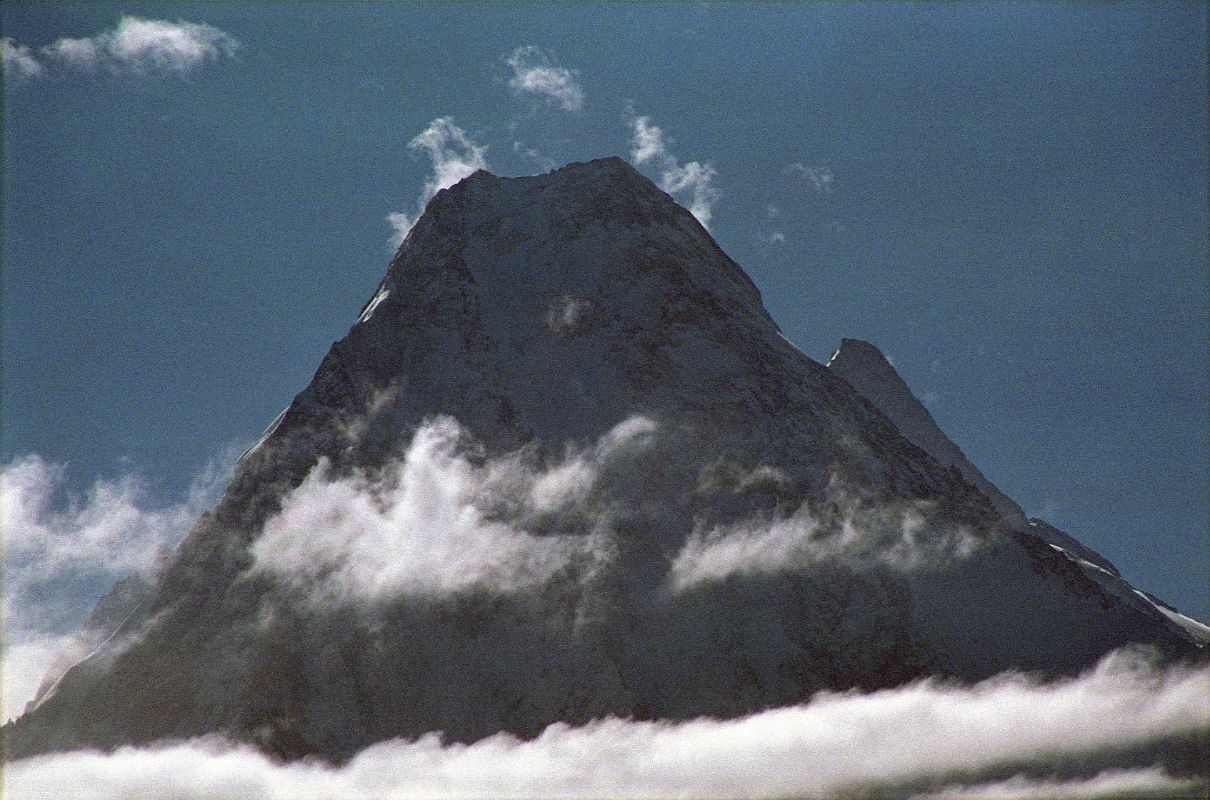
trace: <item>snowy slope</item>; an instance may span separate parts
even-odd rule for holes
[[[240,462],[225,497],[193,530],[162,574],[152,602],[125,622],[114,642],[69,672],[35,710],[4,730],[9,755],[82,745],[107,746],[220,731],[289,757],[315,753],[339,759],[376,740],[437,730],[468,741],[503,730],[530,735],[553,721],[582,722],[605,715],[651,718],[727,717],[799,701],[822,688],[891,686],[927,673],[974,680],[1011,668],[1070,675],[1125,643],[1147,643],[1178,659],[1194,652],[1185,635],[1129,598],[1120,597],[1038,536],[1007,524],[987,495],[916,443],[838,374],[809,359],[782,337],[752,282],[688,212],[623,161],[612,157],[525,178],[500,178],[481,171],[433,198],[344,339],[334,344],[311,381]]]

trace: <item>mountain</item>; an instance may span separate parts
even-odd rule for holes
[[[81,746],[105,747],[218,732],[290,758],[313,754],[341,760],[374,741],[435,731],[466,742],[503,730],[531,736],[556,720],[575,724],[608,715],[639,718],[727,717],[801,701],[820,689],[890,687],[926,674],[973,681],[1008,669],[1072,675],[1123,644],[1146,643],[1168,658],[1193,657],[1199,649],[1182,627],[1090,577],[1088,569],[1016,520],[1004,497],[990,491],[930,439],[868,398],[845,377],[805,356],[782,336],[754,285],[689,212],[619,158],[606,158],[531,177],[503,178],[481,171],[433,197],[349,332],[329,350],[311,381],[238,464],[222,501],[201,519],[157,578],[151,600],[136,607],[103,646],[67,672],[31,711],[3,729],[7,757]]]
[[[1179,613],[1176,609],[1151,595],[1136,589],[1123,579],[1117,569],[1108,559],[1044,520],[1026,516],[1020,507],[986,478],[942,431],[924,405],[914,396],[905,382],[878,348],[869,342],[846,338],[828,362],[827,367],[846,380],[890,419],[904,436],[943,465],[956,468],[967,481],[981,491],[1012,526],[1023,533],[1036,536],[1080,566],[1087,576],[1119,599],[1154,617],[1166,618],[1200,644],[1210,643],[1210,627]]]

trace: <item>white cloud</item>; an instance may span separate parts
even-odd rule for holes
[[[541,584],[567,569],[591,568],[611,553],[604,516],[598,516],[589,532],[534,535],[525,531],[524,519],[556,512],[583,501],[595,482],[599,465],[623,451],[646,444],[653,430],[652,422],[636,417],[617,425],[590,449],[572,453],[546,470],[529,466],[521,453],[475,465],[465,455],[475,445],[452,418],[430,420],[417,431],[402,461],[382,479],[372,480],[360,475],[330,480],[322,463],[283,503],[281,512],[266,523],[263,536],[253,545],[257,569],[281,576],[301,589],[318,605],[372,603],[404,595],[444,595],[478,587],[508,592]],[[491,509],[511,508],[507,522]]]
[[[29,47],[18,43],[5,36],[0,42],[0,52],[3,58],[3,68],[5,75],[11,75],[21,78],[32,78],[37,77],[44,73],[45,68],[36,58]]]
[[[183,502],[157,505],[149,501],[145,485],[135,477],[96,481],[84,498],[63,496],[65,467],[32,455],[5,465],[0,475],[0,524],[4,548],[3,616],[4,683],[3,714],[5,721],[17,715],[32,696],[54,661],[73,642],[73,634],[97,600],[117,579],[136,572],[150,574],[218,497],[235,454],[233,450],[207,465],[197,476]]]
[[[98,41],[101,37],[95,38],[62,38],[42,48],[42,53],[53,61],[78,69],[91,70],[96,68],[105,54]]]
[[[567,112],[577,112],[583,109],[585,98],[584,91],[577,81],[575,72],[555,64],[549,55],[536,46],[518,46],[504,61],[513,71],[513,76],[509,81],[509,86],[518,93],[525,93],[537,95],[555,103]]]
[[[0,673],[3,706],[2,711],[3,721],[7,722],[19,716],[30,701],[34,700],[39,688],[50,671],[62,662],[75,662],[82,654],[76,644],[76,636],[69,634],[59,634],[22,628],[13,629],[12,622],[7,620],[4,636],[2,673]]]
[[[409,142],[409,150],[426,152],[432,163],[433,174],[427,179],[418,201],[418,210],[414,216],[406,212],[392,212],[386,217],[394,230],[393,245],[397,247],[405,238],[418,219],[428,201],[440,190],[449,187],[480,169],[487,169],[486,152],[488,147],[478,145],[449,117],[433,119],[428,127]]]
[[[1161,768],[1152,767],[1140,769],[1120,770],[1110,769],[1089,778],[1062,781],[1033,779],[1018,775],[1004,781],[975,785],[959,785],[934,793],[916,796],[913,800],[1051,800],[1058,798],[1069,800],[1120,798],[1191,798],[1204,797],[1197,780],[1170,776]]]
[[[969,688],[932,681],[869,694],[823,693],[804,705],[770,710],[730,721],[655,722],[606,719],[576,729],[556,723],[530,741],[499,734],[472,744],[443,744],[436,733],[415,741],[391,740],[369,747],[339,768],[311,760],[282,764],[248,748],[209,739],[150,748],[122,748],[113,753],[79,752],[46,755],[7,764],[5,789],[14,800],[49,796],[214,798],[253,797],[279,798],[498,797],[512,798],[849,796],[881,788],[901,798],[911,783],[927,779],[961,797],[1048,796],[1054,787],[1086,791],[1122,789],[1134,794],[1199,790],[1198,782],[1173,778],[1157,768],[1113,772],[1111,750],[1143,745],[1159,736],[1205,731],[1210,721],[1210,668],[1157,671],[1129,654],[1114,654],[1079,679],[1044,684],[1007,674]],[[1059,783],[1002,777],[980,782],[978,774],[1007,766],[1039,769],[1078,757],[1086,776]]]
[[[704,227],[708,227],[719,195],[712,182],[717,173],[712,164],[693,161],[682,164],[677,157],[670,153],[661,128],[653,124],[648,116],[637,116],[628,111],[632,137],[631,157],[639,166],[650,163],[660,170],[660,187],[671,194],[688,194],[689,209]]]
[[[390,241],[392,248],[397,248],[404,240],[419,219],[420,213],[413,215],[403,211],[399,212],[391,212],[387,214],[386,219],[388,223],[393,229],[393,233]]]
[[[105,67],[115,72],[161,70],[183,73],[193,70],[208,61],[233,56],[241,45],[235,38],[214,26],[180,20],[173,22],[123,15],[114,29],[86,38],[61,38],[40,49],[45,57],[64,66],[88,70]]]
[[[659,127],[651,124],[649,117],[633,117],[631,121],[632,135],[632,158],[640,165],[645,164],[653,160],[668,157],[662,131]]]
[[[817,194],[828,195],[832,193],[833,189],[834,175],[829,165],[825,163],[817,165],[806,165],[796,162],[787,167],[787,172],[806,180]]]
[[[779,231],[773,231],[770,235],[768,239],[769,244],[781,244],[785,242],[786,238],[783,232]]]
[[[774,574],[778,572],[803,570],[821,562],[847,560],[867,564],[879,564],[898,570],[933,569],[969,556],[980,544],[966,528],[939,527],[926,523],[925,508],[916,504],[868,505],[836,488],[830,489],[830,502],[844,510],[839,525],[818,520],[805,505],[788,516],[765,521],[751,520],[734,525],[694,531],[672,561],[669,578],[673,590],[682,590],[705,582],[720,581],[732,575]]]

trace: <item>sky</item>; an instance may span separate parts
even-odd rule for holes
[[[1205,3],[1140,4],[842,3],[776,5],[46,4],[3,3],[3,454],[7,473],[37,487],[64,542],[81,528],[102,489],[131,506],[130,528],[96,526],[98,538],[153,527],[166,545],[214,495],[214,475],[304,388],[331,343],[343,336],[385,271],[397,238],[436,188],[480,165],[500,175],[534,174],[573,161],[620,154],[674,193],[751,276],[789,340],[823,363],[844,336],[877,343],[971,461],[1011,497],[1111,559],[1129,580],[1202,620],[1210,619],[1210,369],[1207,36]],[[106,590],[101,579],[76,580],[67,556],[60,576],[78,597]]]

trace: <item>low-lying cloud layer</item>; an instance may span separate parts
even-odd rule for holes
[[[211,25],[180,20],[173,22],[124,15],[114,28],[90,37],[63,37],[38,49],[43,61],[37,59],[30,47],[5,39],[3,43],[5,73],[30,78],[47,74],[47,65],[88,72],[104,69],[112,73],[159,71],[182,73],[192,71],[206,62],[234,55],[241,45],[233,36]]]
[[[14,799],[51,796],[221,798],[551,797],[827,797],[836,795],[1022,797],[1089,796],[1124,790],[1132,795],[1195,796],[1206,787],[1195,778],[1171,775],[1156,767],[1117,767],[1113,754],[1163,737],[1205,731],[1210,721],[1210,668],[1158,671],[1135,655],[1119,652],[1079,679],[1045,684],[1007,674],[968,688],[931,681],[869,694],[823,693],[804,705],[771,710],[732,721],[700,720],[676,723],[605,719],[577,729],[556,723],[528,742],[501,733],[470,745],[443,744],[435,733],[413,741],[391,740],[367,748],[341,768],[315,762],[277,763],[249,748],[211,739],[146,749],[124,748],[111,754],[73,753],[40,756],[8,765],[6,789]],[[1029,777],[1043,773],[1078,758],[1081,769],[1061,777]]]

